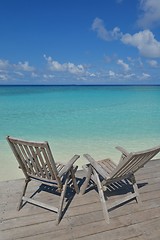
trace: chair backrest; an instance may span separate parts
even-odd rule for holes
[[[9,135],[7,139],[14,154],[18,162],[20,167],[23,171],[26,178],[32,177],[30,178],[32,178],[51,182],[56,180],[57,183],[60,187],[61,183],[61,182],[58,176],[58,173],[55,162],[50,149],[48,142],[37,142],[27,141],[10,137]]]
[[[109,177],[112,178],[116,178],[124,176],[131,173],[135,173],[136,171],[142,167],[157,154],[160,152],[160,146],[157,147],[143,151],[132,153],[129,154],[125,159],[121,161],[110,175]]]

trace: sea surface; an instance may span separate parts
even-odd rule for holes
[[[23,176],[6,140],[7,135],[28,140],[41,141],[48,141],[54,155],[55,161],[67,162],[75,154],[80,154],[82,158],[77,162],[80,167],[86,162],[83,156],[84,153],[89,153],[97,160],[110,157],[117,163],[121,155],[114,147],[119,145],[125,148],[129,151],[138,151],[160,145],[160,86],[0,86],[0,180],[6,180],[20,178]]]

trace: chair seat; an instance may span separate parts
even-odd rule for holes
[[[96,162],[102,167],[105,172],[109,174],[116,168],[116,165],[111,159],[107,158],[109,159],[100,160]]]

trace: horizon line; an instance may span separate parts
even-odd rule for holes
[[[160,84],[0,84],[0,88],[2,86],[160,86]]]

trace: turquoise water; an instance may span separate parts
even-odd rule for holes
[[[125,147],[129,151],[135,151],[153,147],[160,144],[160,86],[0,86],[0,176],[0,180],[4,180],[18,178],[23,176],[17,166],[16,161],[5,139],[7,135],[30,140],[41,141],[47,140],[51,147],[56,161],[67,162],[74,154],[78,154],[83,155],[78,162],[80,166],[84,163],[83,153],[89,153],[97,159],[109,157],[118,162],[120,154],[114,147],[118,145]]]

